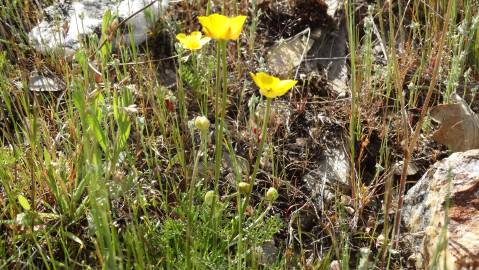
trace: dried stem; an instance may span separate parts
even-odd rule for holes
[[[409,143],[406,148],[403,162],[403,166],[401,174],[398,204],[395,219],[393,234],[393,240],[396,235],[396,238],[393,242],[393,247],[396,248],[400,237],[400,230],[401,212],[404,200],[405,186],[406,182],[408,165],[410,161],[412,153],[415,147],[427,112],[429,107],[429,103],[434,89],[436,85],[437,77],[442,57],[443,48],[447,34],[448,27],[451,9],[452,9],[452,1],[449,0],[444,21],[443,29],[441,35],[438,47],[437,48],[438,52],[434,61],[433,72],[430,84],[428,90],[418,122]]]

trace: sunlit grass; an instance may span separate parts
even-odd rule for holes
[[[282,156],[271,118],[278,99],[292,108],[306,83],[297,78],[273,77],[261,71],[265,69],[262,59],[255,58],[262,49],[257,45],[262,12],[255,1],[242,9],[236,6],[230,17],[211,13],[209,4],[205,16],[191,22],[199,32],[184,34],[175,23],[158,22],[170,36],[172,70],[176,72],[174,85],[162,85],[158,68],[162,60],[152,59],[154,44],[149,42],[140,49],[130,35],[129,43],[114,49],[112,27],[119,22],[109,13],[105,14],[101,36],[89,38],[70,60],[63,59],[59,54],[39,55],[28,46],[26,34],[32,23],[24,14],[38,14],[33,1],[8,1],[0,10],[0,34],[16,34],[9,36],[0,35],[0,140],[0,268],[44,268],[48,269],[93,268],[116,269],[241,269],[307,267],[326,270],[335,259],[344,270],[355,265],[374,265],[394,270],[405,262],[393,258],[399,222],[386,218],[393,207],[392,197],[398,189],[389,174],[393,164],[391,134],[399,136],[395,143],[406,145],[405,164],[413,153],[424,116],[410,129],[408,109],[425,109],[434,102],[445,102],[477,73],[477,50],[478,16],[475,1],[463,1],[461,8],[449,0],[430,6],[421,1],[411,1],[410,5],[384,8],[381,3],[371,5],[362,25],[357,27],[357,3],[351,0],[345,6],[349,46],[350,90],[348,148],[351,167],[352,205],[356,222],[372,200],[382,201],[382,210],[375,214],[384,224],[372,224],[372,235],[352,234],[344,202],[339,194],[330,210],[336,213],[335,227],[330,226],[327,214],[320,220],[321,238],[312,242],[322,247],[322,241],[327,242],[328,252],[315,250],[307,263],[304,238],[313,239],[320,237],[302,231],[300,210],[308,204],[297,205],[289,192],[302,189],[290,182]],[[33,93],[28,90],[28,77],[32,67],[39,69],[47,67],[65,83],[62,93]],[[375,169],[363,167],[362,158],[373,133],[379,133],[380,140]],[[262,249],[272,239],[279,250],[265,267]],[[419,84],[428,86],[431,93],[437,85],[440,98],[424,104],[425,92]],[[243,149],[238,149],[237,132],[249,137]],[[380,46],[384,64],[377,63],[375,49]],[[372,179],[365,179],[365,170],[373,170]],[[392,126],[398,122],[405,129],[398,131]],[[269,178],[262,178],[262,170],[268,170]],[[403,16],[406,12],[411,20],[407,25]],[[375,234],[384,237],[379,246]],[[433,52],[436,65],[428,57]],[[424,83],[424,73],[432,79]],[[443,27],[444,18],[452,21]],[[443,86],[436,84],[437,79],[445,82]],[[460,77],[467,69],[470,75]],[[379,122],[381,127],[368,126]]]

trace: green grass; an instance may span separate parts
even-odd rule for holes
[[[200,28],[197,20],[176,22],[165,18],[158,22],[152,35],[169,35],[170,59],[158,60],[152,39],[139,49],[132,43],[115,51],[106,37],[113,18],[105,14],[101,38],[90,38],[69,63],[58,54],[39,55],[28,46],[26,34],[39,14],[34,1],[7,1],[0,10],[0,268],[78,269],[83,268],[126,269],[286,269],[294,267],[310,269],[329,269],[331,262],[338,260],[342,269],[366,269],[368,264],[383,269],[398,269],[406,264],[405,251],[395,241],[399,222],[385,218],[396,203],[392,194],[405,191],[390,176],[394,161],[404,159],[407,164],[417,151],[418,134],[423,130],[425,115],[412,115],[411,109],[426,111],[431,105],[448,102],[452,93],[459,92],[470,102],[474,101],[473,90],[463,86],[477,77],[478,6],[476,1],[404,1],[391,5],[378,1],[361,13],[362,3],[347,0],[345,7],[348,32],[351,99],[345,106],[349,157],[352,168],[350,177],[353,217],[347,215],[347,205],[338,193],[334,205],[314,219],[320,231],[302,229],[303,209],[310,208],[312,198],[298,196],[304,189],[297,176],[288,170],[285,146],[295,135],[274,127],[276,101],[263,99],[247,74],[263,67],[264,51],[260,29],[265,13],[254,0],[248,7],[233,1],[225,4],[227,14],[247,14],[249,18],[239,42],[212,42],[194,54],[179,47],[173,39],[184,24]],[[28,90],[29,72],[33,69],[49,70],[65,82],[63,93],[33,93]],[[294,91],[278,100],[293,108],[311,86],[301,81]],[[368,145],[375,138],[380,142],[374,154],[376,165],[373,170],[364,163]],[[260,249],[272,239],[279,250],[266,266]],[[160,72],[169,65],[176,73],[176,85],[163,85]],[[205,115],[212,123],[206,131],[195,129],[194,118]],[[270,187],[278,188],[280,195],[279,201],[267,201],[265,194]],[[374,59],[378,38],[385,52],[383,65]],[[182,6],[195,14],[204,14],[199,1]],[[241,181],[250,183],[249,190],[240,193],[236,188]],[[364,229],[368,215],[376,220],[368,232]],[[402,142],[408,148],[397,157],[397,148]],[[381,234],[386,239],[377,247],[377,237]],[[309,99],[306,110],[315,110]],[[351,218],[359,228],[351,229]],[[213,196],[204,201],[208,190]],[[420,119],[410,123],[412,116]],[[437,258],[432,267],[441,263]]]

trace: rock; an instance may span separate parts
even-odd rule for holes
[[[276,262],[278,257],[279,251],[273,240],[266,240],[262,245],[257,247],[256,251],[259,256],[258,261],[259,264],[263,266],[270,267]]]
[[[341,145],[337,147],[326,149],[323,154],[324,158],[319,161],[318,167],[307,174],[303,177],[303,181],[306,183],[306,187],[311,191],[311,196],[318,204],[319,209],[324,209],[324,205],[327,204],[332,203],[336,193],[339,191],[345,193],[351,190],[349,181],[350,165],[348,155]]]
[[[330,268],[328,269],[333,270],[340,270],[341,268],[341,266],[340,261],[336,260],[332,261],[330,264]]]
[[[386,240],[384,235],[382,234],[381,234],[377,237],[376,242],[375,244],[377,249],[379,249],[385,244],[385,240]]]
[[[338,0],[325,0],[324,2],[326,3],[328,7],[327,10],[327,14],[331,17],[333,18],[337,16],[336,15],[337,11],[341,9],[343,6],[343,2],[342,2]]]
[[[445,159],[434,164],[418,182],[408,191],[404,201],[403,216],[403,221],[412,237],[413,245],[418,253],[422,254],[423,269],[428,269],[436,263],[436,269],[475,269],[479,269],[479,150],[472,150],[465,152],[458,152]],[[449,224],[444,232],[445,227],[446,213]],[[441,252],[437,251],[439,245],[445,245]],[[450,205],[446,211],[446,204]],[[445,260],[448,266],[443,265]]]
[[[76,50],[80,48],[82,38],[88,35],[101,32],[101,28],[103,16],[107,10],[111,10],[113,15],[116,15],[120,21],[128,17],[149,4],[153,0],[122,0],[118,1],[110,0],[85,0],[83,1],[76,0],[72,1],[61,1],[45,9],[45,18],[29,32],[29,40],[36,50],[42,53],[46,53],[52,51],[64,51],[67,56],[72,55]],[[130,28],[135,42],[138,45],[146,40],[148,30],[152,23],[156,22],[163,11],[167,7],[169,0],[161,0],[154,4],[144,11],[136,15],[127,21],[125,29]],[[129,33],[125,32],[118,42],[123,42],[127,44],[130,42]]]
[[[310,51],[309,60],[310,63],[314,63],[317,67],[325,72],[328,82],[335,94],[341,97],[349,95],[348,80],[348,69],[347,64],[348,44],[347,29],[343,23],[338,29],[334,31],[319,29],[312,32],[312,37],[315,41],[313,46]]]
[[[418,173],[419,169],[416,164],[412,161],[410,162],[409,162],[407,170],[407,176],[409,176],[414,175]],[[403,161],[397,161],[393,166],[393,172],[394,174],[399,176],[402,174],[403,166]]]
[[[370,256],[371,252],[372,251],[368,248],[362,247],[364,248],[360,248],[360,255],[361,255],[357,268],[359,270],[367,270],[371,269],[371,267],[372,263],[370,262],[368,257]]]
[[[284,77],[290,75],[294,68],[301,64],[301,63],[306,56],[308,51],[310,50],[312,46],[314,41],[310,39],[308,33],[310,32],[307,30],[299,33],[293,37],[287,40],[281,40],[267,52],[267,65],[270,70],[274,73]]]
[[[29,84],[28,82],[29,89],[30,91],[37,92],[53,92],[60,91],[61,89],[59,85],[52,79],[51,78],[40,75],[32,75],[29,79]]]

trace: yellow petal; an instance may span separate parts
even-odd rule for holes
[[[199,16],[198,19],[199,22],[202,26],[203,32],[204,32],[206,36],[211,36],[209,32],[210,27],[211,29],[211,25],[209,17],[203,16]]]
[[[201,32],[199,31],[195,31],[191,33],[190,36],[195,39],[200,40],[202,36]]]
[[[296,80],[281,80],[274,76],[269,75],[263,72],[259,72],[255,74],[249,73],[255,83],[260,89],[260,93],[264,96],[268,98],[274,98],[283,95],[289,91],[297,82]]]
[[[180,42],[185,42],[183,41],[187,38],[186,34],[182,33],[181,33],[177,35],[176,34],[176,39]]]
[[[260,91],[261,95],[265,96],[266,97],[271,99],[276,97],[277,96],[273,91],[272,89],[261,89],[260,87]]]
[[[281,96],[287,93],[292,87],[296,85],[297,81],[295,80],[280,80],[273,88],[273,92],[274,92],[276,96]]]
[[[224,40],[228,38],[227,37],[229,26],[229,21],[228,17],[218,14],[213,14],[207,17],[201,16],[199,16],[198,19],[203,28],[203,32],[208,36],[214,39],[220,40]]]
[[[190,50],[197,50],[201,48],[202,46],[199,41],[194,39],[190,39],[185,45],[186,48]]]
[[[263,90],[270,89],[276,84],[275,79],[279,81],[280,80],[263,72],[259,72],[255,74],[251,73],[250,72],[250,76],[254,79],[253,80],[258,87]]]
[[[255,74],[251,72],[249,74],[257,86],[258,86],[259,80],[259,79],[256,74]]]
[[[231,18],[229,22],[228,37],[229,40],[237,40],[239,37],[243,28],[243,26],[247,17],[245,16],[237,16],[232,18]]]
[[[211,39],[207,37],[203,38],[201,32],[197,31],[194,31],[196,32],[192,32],[189,36],[183,33],[178,34],[176,37],[181,44],[182,47],[186,49],[192,50],[197,50],[199,49]]]

